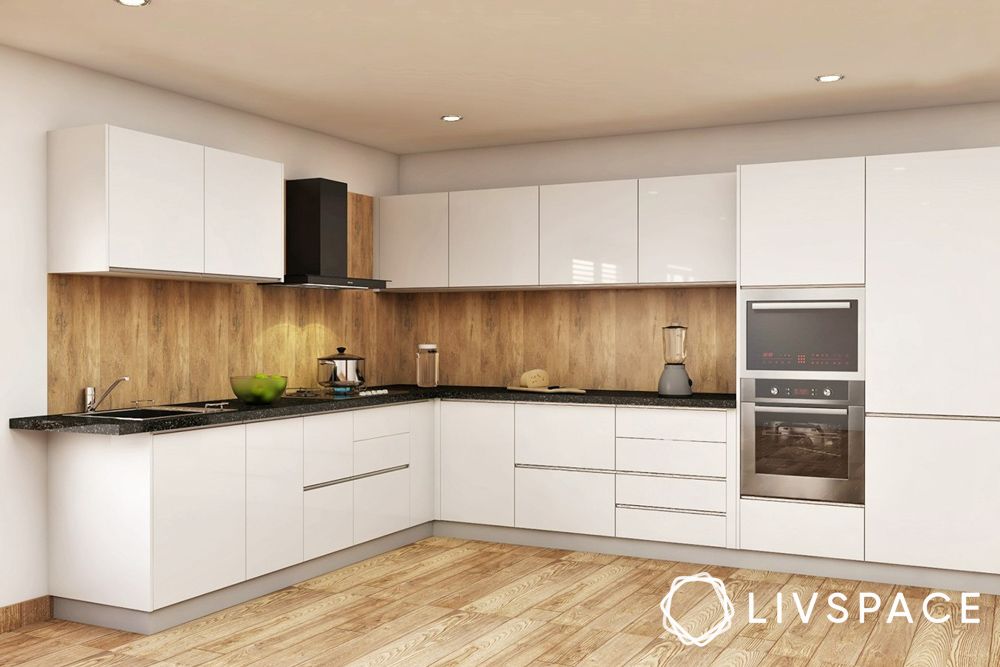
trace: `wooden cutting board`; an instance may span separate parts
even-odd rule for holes
[[[550,388],[548,387],[532,388],[516,386],[507,386],[506,388],[511,391],[517,391],[531,393],[558,394],[586,394],[585,390],[577,388],[565,387],[560,387]]]

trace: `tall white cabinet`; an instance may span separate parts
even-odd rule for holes
[[[539,280],[539,188],[535,186],[523,187],[449,192],[449,287],[524,286],[538,285]]]
[[[439,288],[448,286],[449,218],[449,193],[427,193],[384,197],[379,199],[378,223],[379,227],[379,270],[382,279],[389,280],[389,288]]]
[[[739,166],[740,266],[740,284],[746,286],[857,285],[865,284],[865,157],[745,165]]]

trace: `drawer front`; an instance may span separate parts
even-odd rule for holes
[[[353,444],[354,450],[354,474],[358,475],[408,464],[409,460],[409,434],[399,434],[360,441]]]
[[[516,463],[582,468],[613,469],[615,440],[615,409],[610,407],[535,405],[517,404],[515,410],[515,459]]]
[[[354,543],[357,544],[399,531],[409,527],[410,505],[409,470],[401,470],[364,478],[353,482],[354,512]]]
[[[618,438],[616,444],[616,470],[623,471],[648,472],[682,475],[726,477],[726,444],[717,442],[700,442],[673,440],[659,440]]]
[[[515,473],[515,527],[588,534],[614,536],[614,474],[516,468]]]
[[[387,436],[400,434],[409,432],[409,405],[395,405],[354,411],[354,440],[358,441]]]
[[[635,509],[618,507],[616,511],[616,537],[665,542],[722,547],[726,546],[726,517],[717,515],[691,514],[669,511]]]
[[[349,547],[353,544],[354,517],[353,506],[353,482],[345,482],[304,492],[304,555],[306,560],[316,558]]]
[[[616,478],[616,503],[621,504],[716,512],[724,513],[726,509],[726,482],[722,480],[706,480],[618,474]]]
[[[864,508],[818,504],[744,499],[740,501],[740,549],[843,559],[860,560],[864,559]]]
[[[726,442],[726,416],[725,411],[639,408],[618,408],[616,412],[616,436],[621,437],[710,442]]]
[[[309,486],[349,477],[353,474],[353,415],[347,412],[304,417],[304,485]]]

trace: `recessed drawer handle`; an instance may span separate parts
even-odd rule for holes
[[[408,468],[409,464],[402,465],[361,474],[306,486],[302,490],[309,491],[335,485],[363,479],[375,476],[403,470]]]

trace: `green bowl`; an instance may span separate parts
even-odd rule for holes
[[[230,376],[231,388],[236,396],[245,403],[262,405],[271,404],[283,394],[287,385],[287,376],[262,374],[250,376]]]

